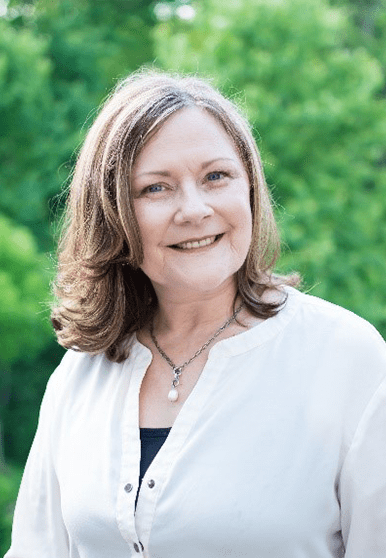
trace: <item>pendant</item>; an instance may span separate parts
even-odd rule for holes
[[[178,397],[178,393],[177,389],[173,388],[169,391],[168,395],[168,399],[170,402],[174,402],[177,401]]]
[[[179,384],[179,378],[182,372],[182,369],[174,366],[173,371],[174,375],[174,379],[172,383],[172,387],[168,394],[168,401],[173,402],[177,401],[177,400],[179,396],[178,392],[176,388]]]

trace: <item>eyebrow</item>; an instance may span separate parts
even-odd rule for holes
[[[169,177],[172,175],[169,171],[160,170],[158,171],[150,171],[141,173],[135,176],[136,180],[142,176],[149,175],[153,175]],[[218,157],[220,158],[215,158],[205,162],[201,165],[201,170],[203,170],[212,164],[218,161],[230,161],[234,162],[236,161],[232,158],[228,157]]]

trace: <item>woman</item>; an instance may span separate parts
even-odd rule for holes
[[[278,253],[276,229],[260,160],[248,126],[233,104],[200,79],[143,72],[125,79],[106,103],[86,138],[73,178],[64,235],[60,250],[56,308],[52,317],[60,343],[70,349],[49,382],[41,410],[39,426],[24,475],[15,512],[13,542],[5,558],[96,558],[138,556],[153,558],[336,558],[386,557],[386,347],[380,336],[368,323],[345,310],[293,289],[297,277],[279,278],[271,274]]]

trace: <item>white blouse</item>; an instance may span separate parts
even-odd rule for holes
[[[12,546],[5,558],[231,558],[386,558],[386,344],[370,324],[342,308],[289,288],[288,302],[278,315],[244,332],[214,344],[200,378],[178,416],[167,439],[147,471],[141,486],[136,513],[134,506],[138,484],[140,457],[138,406],[140,385],[153,355],[135,339],[131,356],[122,364],[110,363],[107,358],[69,351],[49,381],[41,409],[39,425],[24,474],[15,511]]]

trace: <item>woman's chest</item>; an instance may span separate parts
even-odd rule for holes
[[[207,360],[207,355],[201,355],[187,367],[182,369],[182,372],[178,378],[173,372],[173,369],[158,355],[156,354],[147,370],[140,387],[139,402],[139,423],[140,427],[149,428],[156,428],[171,427],[174,423],[183,406],[193,390],[200,377]],[[171,401],[170,398],[170,392],[176,394],[176,399]]]
[[[216,381],[212,376],[200,378],[181,411],[168,438],[148,470],[139,496],[137,512],[134,517],[134,500],[138,486],[139,464],[141,453],[138,425],[141,382],[133,383],[119,413],[111,402],[106,408],[78,406],[78,416],[69,421],[60,442],[57,458],[58,472],[62,493],[64,517],[70,533],[78,540],[91,537],[90,528],[98,524],[104,538],[122,537],[129,543],[136,535],[149,551],[152,558],[175,558],[174,548],[185,558],[196,556],[279,556],[278,549],[287,549],[290,542],[305,549],[316,536],[330,531],[332,542],[339,527],[339,505],[336,495],[336,486],[339,469],[340,443],[338,415],[332,417],[330,401],[316,407],[310,395],[289,393],[287,386],[272,382],[258,382],[258,370],[255,375],[224,367]],[[213,548],[218,552],[202,553],[200,548]],[[186,554],[186,548],[192,548],[192,554]],[[284,554],[280,556],[297,556],[302,554]]]

